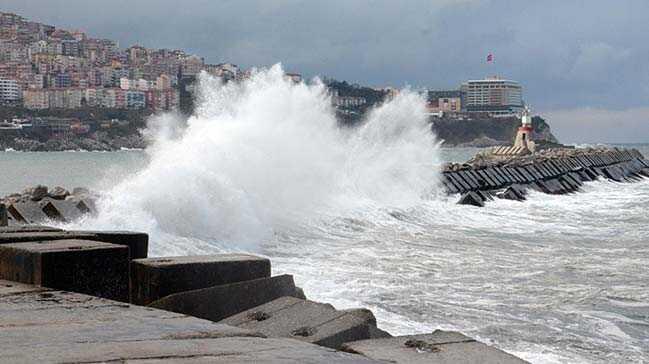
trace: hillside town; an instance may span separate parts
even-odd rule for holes
[[[177,109],[186,114],[191,113],[193,106],[193,84],[198,73],[205,72],[226,82],[243,80],[251,75],[251,70],[243,70],[233,63],[208,64],[202,57],[179,50],[145,48],[141,45],[132,45],[122,49],[115,40],[95,38],[80,30],[68,30],[29,20],[17,14],[0,12],[0,102],[4,110],[0,115],[0,137],[36,139],[43,143],[50,139],[98,138],[96,132],[106,132],[115,127],[136,132],[148,115]],[[486,79],[465,81],[455,90],[421,90],[427,101],[428,112],[432,118],[448,120],[466,120],[505,117],[511,117],[523,110],[522,86],[514,81],[492,77]],[[342,123],[354,123],[360,120],[367,109],[398,93],[397,89],[389,87],[367,87],[325,78],[324,82],[329,87],[332,102]],[[300,83],[303,77],[297,73],[287,73],[286,78]],[[142,145],[141,139],[134,147]]]

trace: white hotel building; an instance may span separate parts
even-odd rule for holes
[[[0,102],[4,103],[7,102],[15,102],[20,100],[22,96],[21,95],[21,90],[16,80],[12,80],[8,79],[0,78]]]
[[[518,82],[514,81],[495,78],[488,78],[481,80],[469,80],[461,85],[461,90],[464,94],[465,99],[464,102],[465,109],[470,112],[487,112],[494,115],[506,115],[520,112],[523,108],[522,92],[522,88]]]

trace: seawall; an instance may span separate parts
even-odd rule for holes
[[[636,149],[601,148],[595,149],[573,149],[557,148],[526,156],[508,157],[501,157],[491,154],[480,154],[466,164],[450,164],[445,166],[442,176],[442,182],[447,194],[461,194],[459,203],[481,206],[487,201],[499,198],[518,200],[525,200],[526,191],[530,189],[547,194],[565,194],[579,191],[583,183],[590,182],[601,178],[621,183],[630,183],[649,177],[649,161]],[[498,147],[491,152],[498,153]]]
[[[437,330],[432,333],[394,337],[378,327],[372,311],[363,308],[340,310],[328,304],[308,300],[290,275],[272,276],[270,259],[246,254],[225,254],[201,256],[148,258],[148,235],[134,232],[66,231],[50,227],[26,225],[0,228],[0,351],[3,361],[15,363],[51,362],[60,363],[141,362],[186,363],[210,362],[303,363],[526,363],[518,358],[459,333]]]

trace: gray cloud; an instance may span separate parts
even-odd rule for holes
[[[332,0],[324,2],[301,0],[191,0],[181,1],[163,0],[99,1],[77,0],[0,0],[0,9],[16,11],[37,20],[68,27],[79,27],[96,36],[104,36],[119,40],[122,47],[137,42],[150,47],[182,48],[201,55],[211,62],[230,61],[244,66],[265,65],[282,62],[287,70],[301,72],[307,76],[324,75],[366,84],[442,88],[457,87],[463,80],[497,74],[520,81],[524,86],[525,100],[543,112],[583,108],[619,110],[643,110],[649,99],[649,43],[645,40],[649,30],[649,2],[642,0],[558,0],[536,1],[527,0],[403,1],[373,0],[358,1]],[[487,65],[484,57],[491,52],[495,54],[496,63]],[[559,132],[559,138],[571,139],[575,135]]]
[[[649,139],[649,107],[642,107],[623,110],[608,110],[599,108],[582,108],[552,111],[545,115],[552,123],[552,131],[566,137],[562,141],[566,143],[592,143],[596,142],[615,143],[646,143]]]

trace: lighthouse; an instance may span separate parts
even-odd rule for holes
[[[523,111],[521,115],[521,125],[518,129],[514,145],[514,147],[518,149],[526,150],[532,154],[535,150],[535,144],[532,138],[532,121],[530,113],[530,109],[526,106]]]

